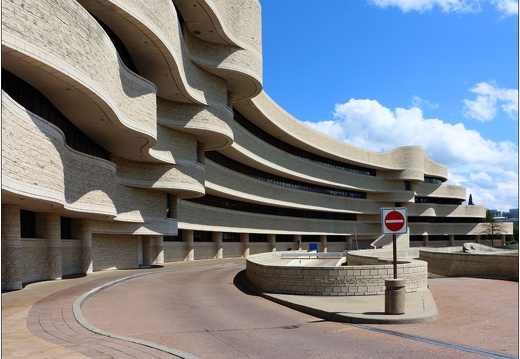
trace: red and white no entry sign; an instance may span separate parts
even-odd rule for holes
[[[406,208],[399,207],[397,208],[381,208],[383,234],[398,234],[407,233],[407,212]]]

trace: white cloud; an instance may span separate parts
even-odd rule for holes
[[[464,99],[465,109],[464,116],[484,122],[492,120],[496,117],[499,109],[505,112],[510,117],[514,118],[518,116],[518,90],[514,89],[498,88],[494,82],[482,82],[473,87],[470,91],[478,95],[475,100]]]
[[[432,8],[436,6],[440,7],[443,12],[476,12],[480,10],[480,2],[477,0],[370,0],[368,2],[383,8],[394,6],[400,8],[403,12],[416,11],[423,12],[431,10]]]
[[[514,143],[507,141],[497,142],[483,138],[479,132],[467,128],[461,123],[453,125],[437,119],[424,118],[422,110],[416,107],[406,109],[402,108],[388,109],[374,100],[362,99],[351,99],[347,103],[335,105],[334,120],[315,123],[304,122],[308,125],[332,137],[359,147],[376,151],[387,151],[401,146],[420,145],[431,159],[447,166],[450,172],[450,183],[460,184],[468,187],[467,196],[472,192],[475,203],[505,210],[512,206],[518,206],[518,148]]]
[[[482,0],[368,0],[368,2],[376,6],[384,8],[389,7],[396,7],[400,9],[404,12],[416,11],[421,12],[430,11],[435,7],[439,7],[444,12],[473,13],[480,12]],[[518,13],[518,0],[489,0],[504,16],[517,15]]]
[[[492,3],[502,12],[504,16],[517,15],[518,15],[518,1],[516,0],[492,0]]]

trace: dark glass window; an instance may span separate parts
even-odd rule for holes
[[[181,229],[178,229],[178,234],[175,236],[163,236],[163,241],[180,242],[184,241],[183,240],[183,234]]]
[[[249,242],[268,242],[268,238],[267,234],[259,234],[251,233],[249,236]]]
[[[439,184],[439,185],[443,183],[443,180],[440,179],[435,177],[424,177],[424,182],[426,183]]]
[[[287,235],[277,234],[276,237],[276,242],[294,242],[294,236],[292,235]]]
[[[72,239],[72,233],[71,218],[65,217],[61,217],[60,219],[60,223],[61,239]]]
[[[346,242],[346,240],[345,236],[329,235],[327,237],[327,242]]]
[[[212,242],[212,232],[200,231],[194,231],[194,242]]]
[[[311,211],[288,208],[277,207],[262,205],[223,198],[207,194],[203,197],[185,200],[187,201],[204,205],[238,211],[263,214],[268,215],[282,216],[319,219],[354,221],[356,220],[356,215],[348,213],[341,213],[325,212]]]
[[[463,200],[450,198],[429,197],[415,197],[415,203],[428,203],[439,204],[458,205],[462,205]]]
[[[240,233],[223,233],[222,236],[222,242],[240,242]]]
[[[231,170],[256,179],[272,184],[295,189],[331,195],[363,199],[366,199],[366,193],[364,192],[349,190],[345,190],[329,187],[311,184],[286,178],[268,173],[243,164],[219,153],[215,151],[209,151],[205,153],[207,158],[216,163]]]
[[[376,176],[376,170],[369,168],[346,163],[334,160],[314,154],[284,142],[266,132],[255,125],[248,120],[235,109],[234,110],[234,117],[235,121],[248,131],[260,139],[269,144],[286,152],[309,161],[322,165],[336,168],[342,170],[365,175]]]
[[[35,212],[23,210],[20,210],[20,232],[21,238],[36,238],[36,217]]]
[[[85,134],[70,121],[40,92],[29,84],[13,74],[6,70],[2,69],[2,88],[11,98],[29,111],[39,116],[60,128],[64,134],[67,145],[80,152],[105,159],[109,159],[109,152]]]
[[[301,240],[303,242],[320,242],[320,236],[318,235],[302,235]]]

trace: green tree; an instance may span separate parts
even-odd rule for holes
[[[494,240],[499,239],[504,232],[505,228],[503,223],[496,221],[491,212],[488,209],[486,212],[486,218],[484,222],[484,228],[481,234],[487,237],[483,240],[490,241],[492,248],[494,245]]]

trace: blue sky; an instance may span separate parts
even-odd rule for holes
[[[407,145],[420,145],[431,159],[448,166],[449,183],[464,185],[476,204],[505,211],[518,206],[518,0],[324,0],[319,2],[306,0],[260,0],[263,20],[263,83],[265,92],[295,118],[318,130],[338,139],[366,149],[384,151]]]

